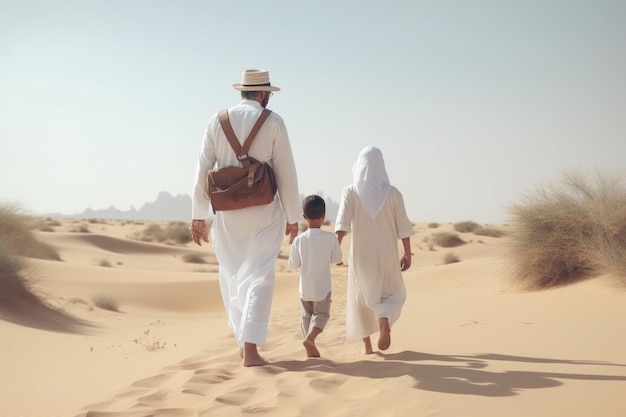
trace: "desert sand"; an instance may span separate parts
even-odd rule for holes
[[[111,220],[89,225],[89,233],[71,232],[70,219],[50,232],[36,232],[37,238],[57,248],[63,261],[31,260],[28,272],[35,279],[34,288],[47,303],[66,315],[23,315],[30,307],[0,316],[2,371],[0,375],[0,417],[45,417],[246,416],[251,415],[286,416],[524,416],[626,416],[626,291],[617,287],[611,277],[603,276],[561,288],[529,293],[510,286],[504,254],[508,239],[461,234],[467,244],[451,249],[429,246],[425,241],[432,233],[453,229],[449,223],[435,229],[415,223],[413,268],[404,273],[408,298],[401,317],[393,328],[391,349],[363,356],[360,344],[344,344],[346,265],[333,267],[333,302],[330,322],[317,341],[322,358],[306,358],[301,342],[299,322],[298,273],[287,267],[289,248],[286,239],[276,266],[276,287],[267,345],[259,351],[271,365],[254,368],[241,367],[239,355],[226,321],[217,282],[218,266],[210,245],[169,245],[145,242],[128,238],[147,224]],[[105,310],[94,305],[94,297],[108,297],[118,303],[118,311]],[[182,259],[187,254],[201,254],[207,263],[188,263]],[[444,265],[443,256],[452,251],[461,261]],[[347,261],[349,238],[342,247]]]

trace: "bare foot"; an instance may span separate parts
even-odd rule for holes
[[[255,344],[248,343],[244,343],[244,346],[242,359],[242,363],[244,367],[262,366],[267,365],[267,361],[266,361],[258,354],[257,347]]]
[[[244,367],[264,366],[268,364],[268,362],[261,357],[261,356],[257,354],[257,355],[252,357],[248,356],[244,356],[242,363]]]
[[[373,354],[373,352],[371,344],[371,340],[369,336],[365,338],[363,338],[364,345],[364,349],[363,354],[370,355],[368,354]]]
[[[381,350],[385,350],[389,348],[391,343],[390,329],[388,319],[386,318],[381,318],[379,322],[380,330],[380,334],[378,342],[378,348]]]
[[[314,342],[308,340],[304,340],[303,343],[304,349],[305,347],[307,357],[316,357],[314,358],[320,357],[320,354]]]

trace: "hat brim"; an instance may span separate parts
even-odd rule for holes
[[[233,88],[240,91],[280,91],[280,88],[273,86],[242,86],[241,83],[235,83],[237,84],[233,84]]]

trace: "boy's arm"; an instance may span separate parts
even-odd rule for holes
[[[289,256],[288,261],[288,266],[293,269],[298,269],[301,265],[301,260],[299,252],[299,240],[297,236],[291,247]]]

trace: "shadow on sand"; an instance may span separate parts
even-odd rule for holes
[[[288,372],[313,371],[376,379],[400,377],[408,375],[415,379],[415,388],[423,390],[456,394],[498,397],[517,395],[521,390],[555,387],[563,384],[562,380],[626,381],[626,369],[623,375],[610,375],[512,370],[508,371],[486,371],[491,361],[521,362],[543,364],[589,365],[594,366],[626,367],[626,365],[606,362],[575,360],[566,360],[512,356],[492,353],[471,355],[437,355],[419,352],[405,351],[391,354],[377,354],[385,361],[370,361],[366,360],[349,363],[338,363],[324,359],[310,359],[303,361],[273,361],[269,367],[282,369]]]
[[[50,307],[35,295],[23,284],[23,280],[18,276],[9,272],[0,271],[0,320],[7,321],[19,325],[38,329],[58,332],[73,333],[85,333],[89,328],[93,328],[94,326],[85,321]]]

